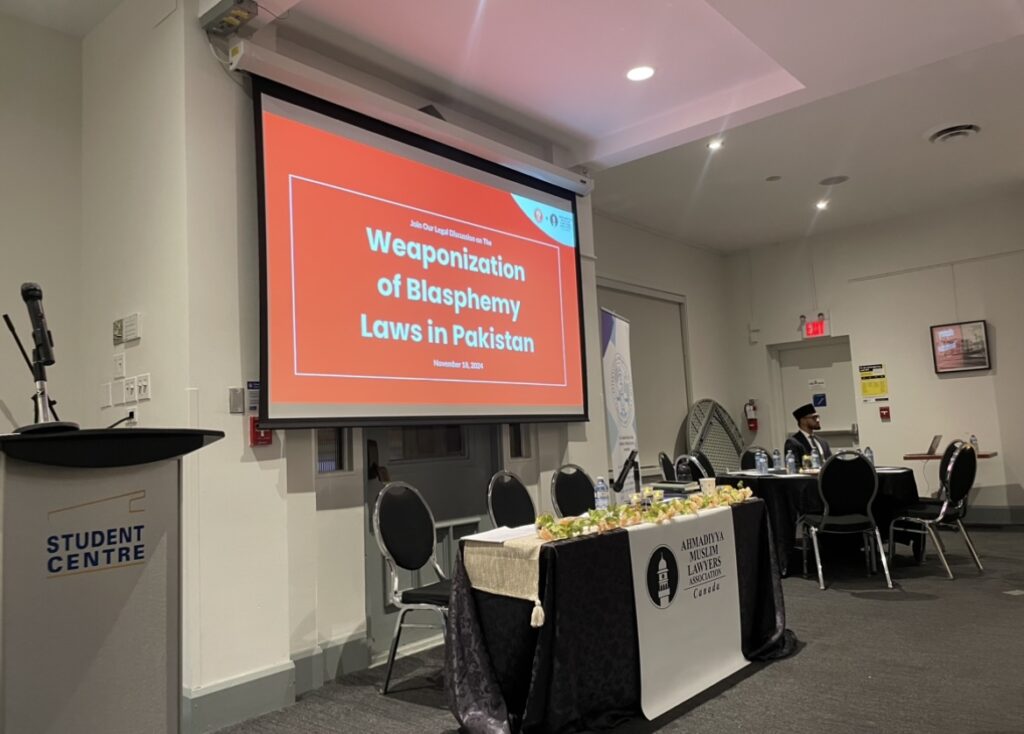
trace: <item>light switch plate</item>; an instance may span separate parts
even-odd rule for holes
[[[131,406],[137,402],[137,377],[131,377],[124,380],[124,403]]]
[[[111,383],[112,397],[112,404],[116,406],[124,405],[125,400],[124,395],[124,380],[116,380]]]
[[[152,396],[151,389],[151,378],[150,373],[144,373],[136,376],[136,397],[138,401],[150,400]]]
[[[101,383],[99,392],[100,406],[102,408],[107,408],[112,407],[112,382]]]
[[[122,352],[118,352],[113,355],[112,370],[112,377],[115,379],[124,378],[126,375],[126,355]]]

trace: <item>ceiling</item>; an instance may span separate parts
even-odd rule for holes
[[[563,166],[584,165],[595,178],[594,207],[602,213],[695,245],[724,250],[761,245],[896,216],[978,195],[1024,181],[1024,34],[1024,0],[631,0],[433,0],[259,0],[261,22],[272,22],[280,36],[307,41],[347,65],[417,90],[437,103],[551,144],[553,160]],[[108,13],[118,0],[0,0],[0,11],[81,36]],[[982,133],[970,139],[939,145],[928,143],[926,133],[942,125],[978,123]],[[625,71],[639,64],[653,65],[657,73],[647,82],[628,82]],[[851,178],[830,191],[816,182],[834,174]],[[712,155],[705,145],[711,136],[722,136],[724,147]],[[827,212],[816,212],[813,203],[824,196],[831,200]]]

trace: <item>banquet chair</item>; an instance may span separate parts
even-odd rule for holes
[[[494,527],[516,527],[532,524],[536,521],[536,510],[529,492],[518,476],[513,473],[503,470],[495,473],[488,484],[487,502],[489,515]]]
[[[694,478],[703,477],[712,478],[716,476],[715,469],[708,458],[703,452],[697,451],[689,456],[691,469],[694,473]]]
[[[818,484],[819,494],[823,509],[822,514],[805,514],[798,519],[803,559],[803,575],[807,578],[807,536],[808,530],[812,540],[820,589],[825,589],[818,537],[819,533],[838,534],[861,534],[869,569],[874,566],[874,542],[883,564],[887,588],[893,587],[879,529],[872,513],[872,504],[877,492],[878,482],[874,465],[858,452],[846,450],[835,453],[819,471]]]
[[[676,481],[677,477],[676,473],[675,466],[671,460],[665,452],[659,452],[658,457],[659,464],[661,469],[662,477],[664,481]]]
[[[561,517],[579,515],[595,508],[594,483],[582,468],[573,464],[566,464],[559,468],[552,477],[551,486],[551,496],[556,516]]]
[[[373,530],[379,548],[386,562],[389,579],[387,583],[389,600],[399,611],[388,659],[381,694],[387,694],[402,628],[436,628],[431,624],[408,624],[404,622],[406,614],[411,611],[420,610],[436,612],[440,616],[442,633],[446,635],[446,625],[451,583],[435,558],[436,533],[434,519],[430,509],[417,489],[406,483],[396,481],[388,484],[378,493],[373,516]],[[400,591],[398,569],[415,572],[425,568],[429,562],[440,579],[432,584]]]
[[[940,468],[940,489],[938,498],[923,498],[904,511],[903,515],[892,520],[890,527],[889,558],[894,555],[893,533],[894,529],[930,537],[949,578],[954,578],[945,554],[945,549],[937,529],[941,527],[946,527],[961,533],[971,556],[980,573],[984,570],[972,541],[962,522],[967,510],[967,497],[976,477],[977,457],[972,446],[961,441],[955,441],[946,448]]]
[[[740,460],[740,466],[741,470],[748,470],[756,468],[756,455],[758,451],[763,451],[770,456],[770,452],[768,452],[760,446],[751,445],[743,453]]]

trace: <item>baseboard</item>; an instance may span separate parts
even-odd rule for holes
[[[397,651],[396,658],[417,653],[443,644],[444,640],[443,634],[439,633],[407,644],[400,645]],[[388,654],[387,650],[373,655],[368,667],[374,667],[387,663]]]
[[[181,734],[206,734],[239,722],[288,706],[295,702],[295,664],[290,661],[269,669],[231,679],[200,689],[187,690],[183,691],[180,730]]]
[[[292,654],[292,661],[295,667],[295,696],[298,697],[310,691],[321,687],[324,683],[324,657],[322,648],[318,646],[314,649]]]
[[[1004,525],[1024,525],[1024,506],[984,506],[970,505],[964,522],[966,526]]]
[[[370,665],[369,641],[366,636],[366,629],[364,627],[358,631],[344,637],[320,643],[322,666],[322,678],[321,685],[328,681],[336,680],[344,674],[367,669]]]

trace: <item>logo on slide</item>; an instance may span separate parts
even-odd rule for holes
[[[552,227],[559,227],[559,218],[557,213],[552,213],[549,218],[549,221]]]
[[[646,577],[648,593],[652,603],[659,609],[666,609],[673,601],[678,588],[679,578],[678,568],[674,553],[669,547],[663,545],[655,548],[650,557],[647,568]]]
[[[540,208],[536,208],[533,216],[535,221],[539,224],[543,221],[544,217],[542,210]]]

